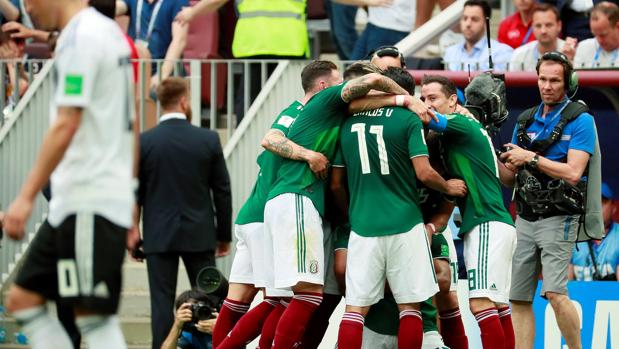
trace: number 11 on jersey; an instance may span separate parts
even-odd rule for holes
[[[365,130],[367,125],[363,123],[356,123],[351,126],[351,132],[356,132],[357,134],[362,173],[367,174],[371,173],[370,163],[368,154]],[[387,151],[383,136],[383,125],[371,125],[369,131],[369,133],[376,135],[380,165],[380,170],[382,175],[389,175],[390,173]]]

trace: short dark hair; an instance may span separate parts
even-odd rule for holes
[[[443,76],[437,75],[425,75],[421,81],[421,85],[427,85],[433,83],[437,83],[441,85],[441,92],[447,97],[453,95],[457,95],[457,87],[453,81]]]
[[[178,104],[181,98],[188,95],[188,86],[187,82],[184,78],[178,77],[170,77],[165,79],[161,82],[157,88],[157,97],[163,109],[168,109],[172,108],[177,104]]]
[[[536,12],[545,12],[550,11],[555,14],[556,22],[561,21],[560,14],[557,8],[554,6],[550,4],[546,3],[536,3],[533,8],[531,14],[532,17]]]
[[[491,18],[491,8],[488,2],[484,0],[468,0],[464,3],[463,7],[472,6],[477,6],[481,7],[483,11],[484,17]]]
[[[89,0],[89,5],[97,10],[97,11],[110,18],[113,19],[115,18],[116,6],[116,0]]]
[[[314,86],[317,79],[331,74],[333,70],[337,70],[337,66],[333,62],[324,60],[317,60],[308,64],[302,71],[301,76],[302,87],[305,93],[306,92],[310,91]]]
[[[355,62],[346,68],[343,76],[344,80],[348,80],[362,76],[372,73],[377,73],[382,74],[382,70],[372,64],[368,62]]]
[[[175,309],[179,309],[182,304],[187,303],[191,300],[195,300],[197,302],[204,302],[209,303],[210,301],[207,294],[200,290],[196,288],[182,292],[176,299],[175,302]]]
[[[604,15],[608,18],[610,24],[614,26],[619,20],[619,7],[617,4],[607,1],[603,1],[596,4],[591,11],[592,16],[600,13]]]
[[[404,89],[411,95],[414,95],[415,85],[414,79],[408,71],[402,68],[396,67],[389,67],[384,71],[383,75],[391,79]]]
[[[561,52],[555,51],[551,51],[543,54],[539,59],[536,66],[536,72],[539,77],[540,66],[545,62],[551,61],[559,64],[563,66],[564,86],[567,92],[571,76],[574,70],[572,64],[565,54]]]

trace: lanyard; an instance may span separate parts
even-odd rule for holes
[[[529,39],[532,34],[532,26],[529,26],[528,30],[523,39],[520,45],[521,46],[527,43]]]
[[[592,68],[599,66],[599,60],[602,49],[602,47],[598,45],[592,64]],[[617,61],[618,55],[618,51],[619,49],[616,49],[612,51],[611,62],[611,66],[614,66],[616,59]]]
[[[165,0],[158,0],[151,14],[151,16],[147,30],[145,41],[149,41],[151,35],[154,29],[155,22],[158,14],[164,1]],[[139,40],[141,37],[141,22],[142,12],[144,0],[138,0],[137,4],[136,23],[136,40]]]
[[[562,103],[563,103],[557,111],[552,115],[552,119],[547,119],[544,123],[544,125],[540,131],[536,133],[532,138],[531,136],[531,142],[535,141],[539,136],[546,132],[547,128],[548,125],[553,123],[557,117],[561,117],[560,116],[563,111],[567,106],[569,103],[569,99],[566,98]],[[543,102],[539,107],[537,112],[536,113],[535,117],[541,116],[543,112]],[[548,118],[548,114],[547,113],[546,118]],[[551,114],[552,112],[548,113]]]

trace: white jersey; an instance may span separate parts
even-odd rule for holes
[[[416,1],[412,0],[394,0],[392,5],[385,7],[369,7],[368,11],[369,13],[368,21],[374,25],[383,28],[404,32],[412,32],[415,22]]]
[[[590,38],[578,43],[574,59],[574,68],[598,68],[619,67],[619,48],[609,52],[602,49],[595,38]]]
[[[58,107],[82,107],[81,122],[63,158],[51,176],[52,199],[50,203],[49,222],[52,226],[58,226],[67,216],[80,211],[100,215],[119,226],[130,227],[132,220],[132,206],[134,202],[132,175],[133,153],[133,138],[131,129],[134,113],[132,77],[129,45],[118,24],[89,7],[75,15],[66,26],[59,37],[55,53],[55,65],[54,69],[55,91],[51,104],[50,119],[52,124],[58,116]]]
[[[509,66],[509,71],[522,71],[535,72],[538,60],[541,55],[538,49],[538,42],[539,41],[535,40],[517,48],[514,50]],[[565,41],[561,39],[557,39],[557,51],[562,51],[565,43]]]

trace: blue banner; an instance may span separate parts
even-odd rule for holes
[[[583,349],[619,349],[619,282],[608,281],[604,282],[579,282],[575,281],[568,283],[569,296],[575,306],[580,318],[582,344]],[[554,311],[548,301],[539,296],[541,288],[541,281],[538,286],[533,306],[535,315],[536,329],[535,349],[567,349],[556,322]]]

